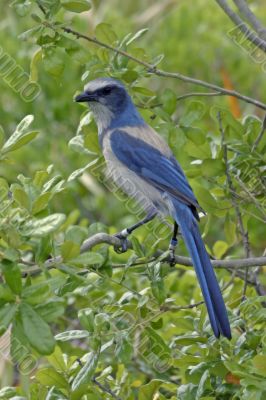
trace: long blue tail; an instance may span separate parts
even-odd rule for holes
[[[177,201],[173,200],[176,216],[176,223],[180,226],[182,235],[193,262],[195,269],[201,288],[208,312],[210,321],[214,334],[218,338],[221,334],[231,340],[231,331],[226,308],[224,302],[217,279],[212,266],[199,231],[198,224],[190,208]]]

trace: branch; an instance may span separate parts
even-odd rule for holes
[[[113,246],[117,246],[117,247],[121,246],[121,240],[118,238],[105,233],[98,233],[84,241],[81,247],[81,253],[85,252],[89,250],[98,244],[105,243]],[[132,246],[130,242],[128,242],[128,247],[132,249]]]
[[[223,268],[227,269],[244,268],[262,266],[266,265],[266,256],[261,257],[254,257],[238,259],[222,260],[210,260],[214,268]],[[121,240],[114,236],[104,233],[97,233],[84,241],[81,247],[81,253],[91,250],[95,246],[99,244],[108,244],[112,246],[121,246]],[[180,265],[187,266],[193,266],[192,260],[188,257],[181,256],[175,255],[175,263]],[[45,262],[45,267],[51,268],[55,267],[57,263],[62,263],[62,259],[59,255],[57,257],[50,259]],[[138,262],[131,264],[132,266],[137,265],[141,265],[155,260],[159,257],[153,257],[152,259],[148,259],[144,261]],[[124,267],[124,264],[119,264],[114,267],[116,268],[120,268]],[[132,249],[132,245],[130,241],[128,241],[128,248]]]
[[[223,260],[210,260],[214,268],[246,268],[251,267],[262,266],[266,265],[266,256],[264,257],[255,257],[239,259]],[[121,240],[114,236],[104,233],[98,233],[84,241],[81,247],[81,252],[89,251],[95,246],[99,244],[104,243],[114,246],[121,246]],[[175,263],[180,265],[189,266],[193,266],[191,258],[175,255]],[[132,245],[130,241],[128,241],[129,248],[132,248]],[[152,261],[150,260],[146,260],[145,263]]]
[[[190,93],[185,93],[184,95],[178,96],[176,100],[178,101],[191,97],[215,97],[228,95],[226,93],[218,92],[209,92],[211,93],[205,92],[192,92]]]
[[[46,17],[47,17],[47,13],[44,7],[40,2],[40,1],[37,0],[36,2],[38,6],[44,15]]]
[[[98,381],[94,376],[92,379],[92,381],[93,383],[100,388],[101,391],[106,393],[110,395],[113,398],[117,400],[123,400],[115,394],[110,388],[105,386]]]
[[[266,113],[262,122],[261,130],[256,139],[253,145],[252,150],[253,151],[255,150],[263,136],[266,129]]]
[[[197,307],[205,303],[203,302],[205,301],[198,301],[200,302],[189,304],[190,305],[181,306],[177,306],[173,305],[173,306],[166,305],[162,305],[160,308],[160,310],[165,312],[170,311],[179,311],[183,310],[190,309]]]
[[[233,271],[241,268],[246,269],[253,267],[266,266],[266,256],[261,257],[254,257],[238,259],[218,260],[211,260],[211,263],[214,268],[221,268]],[[108,244],[111,246],[121,246],[121,240],[114,236],[104,233],[97,233],[84,241],[81,247],[81,253],[91,250],[94,246],[101,244]],[[61,256],[57,256],[47,260],[44,264],[44,268],[48,270],[56,268],[58,264],[62,264],[63,261]],[[175,264],[189,267],[193,266],[191,258],[177,255],[175,257]],[[36,276],[44,270],[32,264],[30,268],[22,273],[22,277],[31,276]],[[162,251],[156,256],[154,256],[149,259],[143,259],[132,263],[129,267],[140,266],[155,261],[162,255]],[[125,268],[125,264],[114,264],[112,269]],[[128,241],[128,248],[132,250],[132,245],[130,241]],[[80,275],[87,273],[87,270],[80,270]],[[30,264],[21,260],[21,263],[28,266]],[[164,261],[166,262],[171,261],[166,257]]]
[[[247,258],[251,257],[250,256],[250,245],[249,240],[248,231],[245,230],[241,213],[240,208],[236,199],[236,190],[233,183],[229,170],[229,165],[227,151],[227,146],[225,142],[225,133],[222,125],[221,114],[219,111],[217,117],[218,119],[219,127],[221,135],[221,146],[223,150],[224,155],[225,169],[227,184],[230,191],[231,198],[232,204],[235,210],[242,239],[243,245]],[[243,289],[243,299],[245,298],[248,282],[248,267],[245,272],[245,281]]]
[[[234,0],[234,2],[238,8],[243,17],[247,20],[252,27],[263,40],[266,40],[266,30],[265,28],[248,6],[247,2],[244,0]]]
[[[256,198],[250,191],[246,186],[243,181],[238,177],[240,176],[235,175],[235,178],[237,182],[238,182],[240,186],[243,190],[249,197],[256,207],[262,214],[264,219],[263,222],[266,222],[266,214],[265,209],[259,202]]]
[[[236,91],[223,88],[213,84],[197,79],[186,76],[179,73],[169,72],[158,69],[153,65],[149,63],[139,59],[123,50],[118,49],[99,40],[94,37],[88,36],[81,33],[70,28],[66,27],[60,27],[65,33],[72,34],[78,39],[83,39],[96,45],[107,49],[111,51],[121,55],[133,61],[138,64],[143,66],[149,73],[154,74],[158,76],[166,77],[178,79],[185,82],[190,83],[210,89],[215,91],[220,92],[224,95],[232,96],[250,104],[252,104],[266,111],[266,104],[259,101],[250,97],[243,95]],[[42,21],[44,25],[49,27],[55,31],[58,29],[51,24],[46,21]]]
[[[251,31],[247,25],[228,5],[226,0],[215,0],[218,4],[233,22],[238,28],[240,31],[244,33],[246,38],[256,46],[262,50],[266,53],[266,41],[259,37],[252,31]]]
[[[211,97],[226,96],[227,94],[219,92],[191,92],[187,93],[183,94],[185,95],[177,96],[176,100],[179,101],[192,97]],[[145,109],[152,109],[158,107],[160,107],[164,104],[160,103],[155,103],[157,104],[150,104],[152,105],[146,104],[136,104],[137,107]]]

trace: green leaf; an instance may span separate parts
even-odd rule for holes
[[[35,310],[39,315],[42,318],[47,322],[52,322],[56,321],[56,319],[64,314],[65,308],[64,304],[64,300],[60,298],[56,299],[52,299],[47,302],[43,304],[39,304],[35,309]]]
[[[208,159],[204,159],[201,165],[201,170],[204,176],[209,177],[217,177],[223,175],[225,171],[225,167],[223,162],[222,161],[217,159],[213,159],[207,158]]]
[[[191,384],[193,383],[187,383],[189,384],[184,384],[179,386],[177,390],[177,396],[178,400],[195,400],[195,398],[197,390],[197,385]]]
[[[82,368],[80,370],[74,379],[71,386],[73,391],[74,391],[80,388],[83,384],[88,383],[89,383],[96,369],[99,357],[100,351],[99,352],[100,346],[99,349],[88,354],[88,357],[86,362]]]
[[[94,319],[95,327],[95,329],[98,331],[96,332],[107,331],[110,329],[110,320],[109,316],[105,313],[100,313],[96,315]]]
[[[229,215],[227,215],[225,220],[224,229],[225,235],[227,242],[231,246],[235,243],[236,237],[236,224],[232,221],[230,219]]]
[[[166,295],[164,285],[164,281],[162,277],[151,282],[151,289],[154,296],[158,302],[159,305],[163,304],[166,298]]]
[[[146,33],[147,33],[149,29],[147,28],[143,28],[145,29],[141,29],[138,31],[131,37],[130,38],[126,43],[126,46],[128,46],[135,41],[141,37]]]
[[[95,155],[96,153],[91,151],[85,147],[85,145],[84,140],[85,140],[83,135],[76,135],[69,141],[68,146],[73,150],[79,153],[90,155]]]
[[[20,312],[23,328],[26,336],[29,342],[35,350],[36,350],[41,354],[50,354],[53,352],[55,345],[55,341],[50,329],[48,325],[36,312],[30,305],[24,302],[21,302],[20,307]]]
[[[97,25],[95,31],[95,36],[96,36],[98,40],[102,41],[108,44],[113,44],[117,39],[117,37],[110,24],[105,23],[101,23]]]
[[[11,302],[15,300],[15,296],[14,294],[7,285],[0,284],[0,300],[3,300],[5,302]]]
[[[9,138],[5,143],[1,150],[4,154],[17,149],[21,147],[25,144],[34,139],[38,133],[34,131],[32,132],[25,133],[25,131],[29,126],[32,122],[34,118],[33,115],[27,115],[18,125],[15,131]]]
[[[171,115],[172,114],[173,114],[176,109],[177,100],[176,99],[176,94],[172,90],[167,88],[160,97],[160,101],[163,105],[164,110]]]
[[[16,396],[17,398],[17,391],[15,387],[3,387],[0,391],[0,399],[6,400],[11,398],[15,399]]]
[[[46,193],[42,193],[37,199],[35,199],[32,205],[32,213],[33,215],[38,214],[38,213],[46,208],[52,195],[51,194],[50,192],[44,192]]]
[[[116,344],[114,356],[120,361],[123,363],[127,363],[130,362],[132,356],[133,350],[132,341],[131,343],[128,337],[126,337],[123,333],[116,335],[116,336],[115,340]]]
[[[39,304],[46,300],[51,293],[50,288],[46,281],[44,281],[39,283],[24,287],[22,293],[22,298],[28,303],[32,305]]]
[[[150,327],[146,327],[145,330],[146,333],[148,338],[152,341],[152,348],[154,353],[161,357],[165,358],[165,356],[169,356],[170,354],[170,349],[163,339],[162,338],[155,330]]]
[[[19,132],[24,133],[26,129],[30,126],[34,119],[34,116],[32,115],[26,115],[17,126],[16,131]]]
[[[66,341],[80,339],[86,338],[90,335],[88,331],[84,330],[70,330],[57,334],[54,338],[58,341]]]
[[[64,261],[67,261],[72,259],[76,257],[80,254],[80,245],[77,244],[71,241],[68,240],[64,242],[61,247],[61,254]]]
[[[54,352],[50,355],[46,357],[49,363],[50,364],[57,370],[64,372],[66,372],[68,368],[67,367],[67,361],[65,358],[65,354],[64,354],[59,346],[56,346]]]
[[[14,199],[19,206],[28,210],[30,209],[30,200],[28,194],[19,186],[21,185],[13,184],[10,188]]]
[[[77,257],[73,259],[71,259],[71,264],[74,264],[78,266],[82,266],[84,267],[88,265],[101,264],[104,262],[104,258],[101,254],[93,252],[84,252]]]
[[[68,384],[68,383],[61,373],[56,371],[54,368],[50,367],[46,367],[39,370],[37,372],[35,376],[36,378],[42,385],[47,386],[55,386],[59,388],[67,388]]]
[[[70,226],[67,230],[65,236],[65,240],[68,241],[73,242],[79,245],[81,245],[84,240],[88,237],[88,232],[86,228],[81,226]]]
[[[79,13],[87,11],[91,8],[91,2],[88,0],[61,0],[61,3],[63,7],[67,10],[72,12]]]
[[[185,111],[185,114],[182,115],[179,120],[179,125],[182,126],[188,127],[192,125],[195,121],[200,120],[203,116],[205,112],[205,106],[203,102],[197,101],[192,101],[188,106]]]
[[[131,239],[131,241],[133,249],[135,252],[139,257],[143,257],[144,255],[143,249],[138,239],[134,236],[132,236]]]
[[[2,148],[4,141],[5,137],[5,133],[3,128],[0,124],[0,148]]]
[[[68,400],[69,398],[60,390],[57,387],[53,386],[48,392],[46,398],[45,396],[45,400]]]
[[[187,138],[197,145],[203,145],[206,140],[206,136],[201,129],[190,126],[188,127],[182,126],[181,128],[182,130],[185,134]]]
[[[218,123],[217,118],[217,113],[219,112],[221,117],[222,123],[224,129],[227,128],[231,136],[234,138],[242,139],[245,132],[245,129],[243,125],[226,109],[217,106],[213,106],[211,110],[211,115],[216,122],[217,123]]]
[[[47,217],[40,219],[32,219],[28,221],[27,220],[23,226],[22,226],[20,231],[23,236],[28,236],[43,237],[55,231],[62,225],[66,218],[64,214],[60,214],[59,213],[55,214],[52,214]]]
[[[228,249],[229,246],[228,245],[226,242],[218,240],[219,241],[216,241],[213,247],[213,252],[215,256],[217,259],[221,259]]]
[[[1,151],[4,155],[5,154],[18,149],[20,148],[31,141],[37,136],[39,132],[37,131],[33,131],[31,132],[25,133],[25,134],[21,132],[15,132],[4,145]]]
[[[148,270],[149,272],[149,277],[151,281],[151,289],[154,296],[160,305],[165,301],[166,297],[166,295],[164,285],[164,281],[162,275],[162,269],[161,262],[158,262],[158,259],[156,262],[149,264]]]
[[[63,49],[59,48],[49,47],[50,48],[45,48],[43,52],[43,59],[44,69],[51,75],[55,78],[57,78],[61,77],[65,67],[65,63],[64,61],[65,57],[65,53]]]
[[[209,191],[203,187],[198,185],[193,185],[193,189],[200,205],[202,206],[202,208],[210,211],[217,210],[217,205],[216,201]]]
[[[177,336],[176,336],[174,340],[176,344],[180,346],[185,346],[200,343],[206,343],[207,341],[207,339],[203,337],[193,334],[183,334],[185,335]]]
[[[21,292],[22,288],[22,284],[21,271],[17,264],[8,261],[4,262],[4,260],[2,263],[3,267],[3,271],[6,283],[7,283],[10,288],[15,294],[19,295]]]
[[[78,311],[78,318],[80,322],[81,326],[89,332],[94,332],[94,313],[92,309],[86,308],[88,309],[82,309]]]
[[[18,313],[12,324],[11,337],[11,351],[12,361],[15,362],[22,362],[20,361],[26,358],[29,358],[29,354],[30,356],[32,352],[32,350],[25,334],[24,331],[21,320]],[[36,361],[35,357],[32,358],[26,368],[30,368],[34,363],[33,367],[35,367]]]
[[[193,142],[189,140],[188,140],[184,146],[184,148],[183,146],[184,151],[188,153],[190,157],[193,157],[197,159],[201,159],[210,158],[211,156],[211,151],[210,146],[208,142],[206,142],[202,145],[198,145]]]
[[[37,82],[38,80],[38,66],[42,59],[42,50],[40,47],[34,54],[31,60],[30,67],[30,78],[31,82]]]
[[[159,399],[160,398],[155,395],[158,394],[158,390],[164,382],[165,383],[167,382],[159,379],[152,379],[148,384],[142,385],[139,389],[138,399],[141,400],[151,400],[157,398]]]
[[[252,362],[254,366],[257,370],[257,373],[266,377],[266,355],[264,354],[257,354],[252,360]]]
[[[12,322],[17,310],[17,304],[16,304],[8,303],[10,304],[6,304],[0,308],[0,335],[2,335],[6,330],[9,326],[11,322]]]
[[[16,10],[17,14],[21,17],[23,17],[29,13],[31,6],[31,2],[28,0],[24,1],[18,0],[15,1],[14,1],[9,5],[12,7]]]
[[[195,400],[199,400],[201,399],[204,392],[206,383],[208,378],[209,378],[210,373],[208,369],[202,374],[199,384],[198,385],[198,386],[196,394]]]
[[[70,182],[74,180],[80,176],[89,168],[97,163],[99,159],[95,159],[91,162],[89,163],[84,167],[78,169],[71,173],[72,174],[68,177],[67,182]]]
[[[155,94],[155,92],[154,92],[149,89],[145,87],[134,86],[132,89],[134,92],[139,93],[145,96],[154,96]]]

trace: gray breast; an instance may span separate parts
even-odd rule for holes
[[[155,208],[165,214],[169,214],[168,208],[167,208],[161,192],[140,177],[117,159],[111,149],[110,142],[110,135],[113,131],[109,131],[104,135],[103,142],[103,154],[105,158],[107,167],[106,172],[107,178],[112,179],[119,188],[130,197],[135,199],[135,200],[145,212],[148,212]]]

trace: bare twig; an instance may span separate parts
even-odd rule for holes
[[[216,1],[223,10],[238,28],[240,31],[244,33],[246,38],[256,46],[265,52],[266,52],[266,41],[259,37],[252,31],[251,31],[247,25],[229,6],[226,0],[216,0]]]
[[[222,123],[220,111],[217,116],[221,135],[221,142],[222,146],[225,165],[225,170],[228,188],[230,189],[230,192],[232,204],[235,210],[238,223],[246,256],[248,259],[250,256],[250,248],[248,232],[245,230],[241,213],[240,208],[236,199],[236,190],[233,183],[229,170],[229,166],[227,150],[227,146],[225,142],[225,135]],[[245,298],[247,287],[248,281],[248,267],[245,272],[245,282],[243,290],[243,298]]]
[[[234,2],[238,8],[238,9],[242,15],[248,22],[257,33],[263,40],[266,40],[266,30],[265,28],[260,21],[256,16],[250,9],[248,6],[247,2],[244,0],[234,0]]]
[[[253,145],[252,150],[253,151],[255,150],[263,136],[266,129],[266,113],[262,122],[261,130],[256,139]]]
[[[204,87],[208,89],[214,90],[216,92],[220,92],[224,95],[232,96],[237,98],[243,101],[254,105],[266,111],[266,104],[259,101],[250,97],[243,95],[236,91],[223,88],[213,84],[197,79],[183,75],[179,73],[170,72],[158,69],[153,65],[145,61],[139,59],[123,50],[114,47],[97,39],[97,38],[85,35],[68,27],[60,27],[66,33],[74,35],[77,39],[83,39],[96,45],[107,49],[111,51],[121,55],[133,61],[138,64],[143,66],[149,73],[159,76],[178,79],[183,81],[189,83]],[[51,24],[46,21],[43,21],[43,25],[48,26],[55,31],[59,28]]]
[[[46,18],[47,14],[47,13],[45,9],[41,3],[39,3],[41,2],[37,0],[36,2],[38,6]]]
[[[165,312],[168,311],[178,311],[182,310],[191,309],[199,306],[205,303],[203,302],[205,301],[199,301],[201,302],[193,303],[188,305],[182,306],[177,306],[171,305],[173,306],[165,305],[161,306],[160,309],[160,310]]]
[[[95,385],[99,387],[101,391],[106,393],[110,395],[113,398],[117,400],[123,400],[115,394],[110,388],[100,383],[96,378],[97,377],[93,377],[92,381]]]
[[[179,101],[187,98],[194,97],[215,97],[228,95],[226,93],[218,92],[192,92],[190,93],[186,93],[183,95],[177,97],[177,101]]]
[[[250,191],[246,186],[242,180],[236,174],[235,178],[240,186],[243,190],[249,197],[252,201],[256,207],[256,208],[260,210],[264,218],[264,222],[266,222],[266,213],[264,208],[263,207],[256,198]]]

